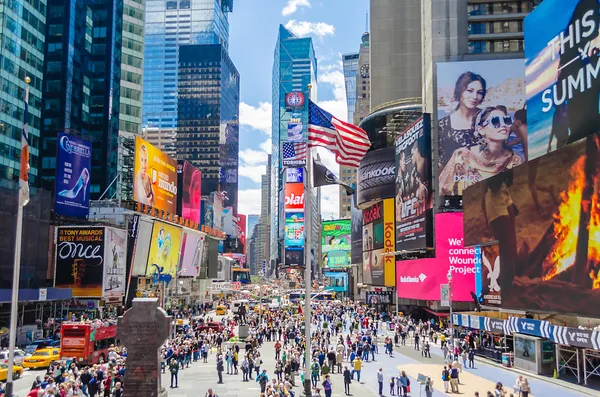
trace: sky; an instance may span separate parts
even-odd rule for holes
[[[240,74],[241,91],[240,114],[239,212],[245,214],[260,214],[260,187],[261,175],[266,173],[267,154],[271,149],[271,95],[273,59],[279,24],[283,24],[299,37],[312,37],[318,64],[318,104],[338,118],[347,121],[347,110],[341,54],[358,53],[361,37],[365,30],[369,0],[234,0],[234,11],[229,15],[230,29],[229,54]],[[338,219],[339,186],[322,187],[322,219]],[[339,167],[335,162],[333,154],[319,147],[318,152],[330,170],[338,175]]]

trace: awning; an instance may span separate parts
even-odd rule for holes
[[[424,307],[424,310],[436,316],[441,317],[447,317],[451,314],[448,312],[437,312],[433,310],[426,307]]]
[[[19,289],[18,298],[19,302],[30,301],[30,302],[39,301],[68,300],[72,299],[72,292],[71,288],[59,288],[47,287],[49,288],[33,289]],[[12,296],[12,289],[0,289],[0,303],[10,303]]]

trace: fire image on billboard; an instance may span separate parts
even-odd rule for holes
[[[438,148],[439,190],[442,197],[460,197],[465,188],[492,176],[523,163],[527,159],[525,149],[527,142],[527,119],[525,107],[525,73],[523,60],[508,60],[478,61],[437,63],[438,136]]]
[[[363,211],[363,255],[362,259],[363,275],[363,284],[384,285],[384,242],[383,201],[371,206]]]
[[[402,250],[423,249],[432,245],[432,224],[433,193],[431,183],[431,151],[430,118],[426,113],[412,125],[396,138],[395,144],[396,166],[396,206],[395,220],[396,250]]]
[[[322,264],[324,268],[341,268],[350,266],[351,262],[351,219],[341,219],[343,220],[322,221],[322,255],[323,253]]]
[[[600,78],[599,74],[600,60],[600,45],[598,41],[600,25],[599,3],[593,0],[546,0],[524,19],[524,27],[526,71],[526,89],[529,131],[529,158],[533,159],[577,141],[585,137],[600,131]]]
[[[177,208],[177,161],[173,159],[141,138],[136,136],[136,143],[134,173],[133,199],[139,203],[149,205],[158,209],[166,211],[172,214],[176,214]]]
[[[179,257],[181,242],[182,229],[167,223],[155,221],[151,238],[146,275],[158,278],[165,273],[174,277],[179,265]]]
[[[55,190],[55,213],[62,215],[76,217],[86,218],[89,212],[91,159],[91,142],[68,134],[64,132],[59,132],[57,139],[57,156]]]
[[[503,173],[467,189],[464,196],[465,210],[465,242],[469,245],[498,242],[502,268],[498,278],[503,308],[519,310],[535,310],[548,312],[569,313],[594,317],[600,316],[600,307],[585,302],[597,302],[600,298],[600,206],[598,198],[600,182],[600,135],[595,134],[561,149],[530,161],[524,165]]]
[[[178,213],[185,219],[201,224],[201,193],[202,175],[201,171],[196,168],[186,161],[179,161],[177,167],[179,192],[177,200],[178,202]]]

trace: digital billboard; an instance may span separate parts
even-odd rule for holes
[[[598,194],[600,183],[600,134],[595,134],[565,147],[533,160],[513,170],[505,172],[467,189],[464,196],[465,212],[465,244],[481,244],[498,243],[501,263],[501,271],[498,276],[502,307],[507,309],[552,312],[600,317],[600,307],[586,302],[597,302],[600,298],[600,209]]]
[[[464,247],[463,240],[463,214],[458,212],[450,212],[435,214],[436,232],[436,257],[432,258],[396,261],[396,277],[398,297],[403,298],[427,300],[440,300],[440,285],[448,283],[447,275],[450,270],[453,276],[452,283],[452,301],[472,301],[471,292],[475,292],[477,266],[475,262],[475,248]]]
[[[303,183],[303,180],[304,172],[303,168],[287,168],[285,169],[286,175],[286,182],[289,183]]]
[[[501,307],[501,293],[500,280],[501,264],[500,262],[499,247],[497,243],[492,245],[475,247],[475,262],[478,269],[476,279],[476,295],[483,298],[481,303],[486,306]]]
[[[363,283],[374,285],[384,285],[384,265],[383,261],[384,243],[383,203],[381,201],[364,210],[363,211],[363,235],[362,242],[363,246],[362,253]]]
[[[305,236],[305,225],[302,217],[295,218],[295,220],[290,220],[292,219],[286,217],[285,230],[285,247],[300,247],[304,246]]]
[[[383,202],[383,214],[384,244],[384,253],[387,254],[391,253],[395,251],[395,229],[394,218],[395,210],[394,199],[385,199]],[[384,285],[390,287],[395,287],[395,255],[383,255],[384,281]]]
[[[199,275],[202,258],[204,251],[205,236],[202,234],[189,231],[184,231],[182,236],[181,251],[181,259],[179,269],[181,272],[181,276],[189,276],[194,277]]]
[[[238,214],[237,228],[237,232],[238,238],[243,247],[243,254],[246,254],[246,248],[247,216],[244,214]]]
[[[431,150],[430,117],[427,113],[426,113],[397,137],[395,143],[396,179],[395,246],[397,251],[404,250],[423,249],[432,246],[433,195],[431,175]]]
[[[56,171],[55,194],[55,212],[60,215],[85,218],[89,215],[90,180],[91,164],[91,142],[68,134],[64,132],[59,132],[57,138],[57,154]]]
[[[330,272],[324,271],[323,274],[325,281],[325,290],[329,291],[338,292],[348,292],[348,274],[345,272]]]
[[[358,204],[364,204],[372,201],[395,196],[395,180],[396,176],[395,165],[395,151],[393,147],[389,147],[367,152],[361,161],[357,173],[357,200]]]
[[[146,275],[149,276],[159,276],[163,274],[175,275],[179,265],[179,257],[181,242],[182,229],[167,223],[156,221],[154,223],[150,245]]]
[[[599,74],[600,60],[597,41],[599,36],[600,22],[599,3],[594,0],[545,0],[524,19],[524,27],[526,74],[526,87],[529,145],[528,149],[529,159],[533,159],[577,141],[587,136],[600,131],[600,78]]]
[[[178,191],[179,193],[177,197],[178,207],[178,213],[185,219],[201,224],[201,194],[202,172],[186,161],[178,161],[177,167],[178,181]]]
[[[56,288],[72,288],[72,297],[88,297],[101,298],[103,293],[103,282],[105,257],[105,227],[57,227],[55,274],[54,284]]]
[[[351,263],[357,266],[362,266],[362,252],[363,246],[362,242],[363,238],[363,228],[362,230],[363,222],[363,217],[362,210],[359,209],[356,204],[356,194],[351,196],[352,203],[351,208]]]
[[[438,139],[438,157],[439,193],[443,201],[446,197],[453,199],[461,195],[465,188],[526,161],[527,127],[525,104],[525,68],[523,59],[499,60],[485,61],[451,62],[437,64]]]
[[[106,298],[121,297],[125,295],[126,283],[126,277],[127,231],[110,227],[105,227],[104,260],[103,297]]]
[[[300,247],[291,247],[289,248],[285,248],[285,262],[282,268],[303,268],[305,263],[304,252],[304,248]]]
[[[284,205],[285,211],[290,211],[290,210],[295,212],[304,210],[304,185],[301,183],[286,183],[285,188]]]
[[[351,265],[351,219],[343,219],[341,220],[323,221],[321,234],[322,238],[322,266],[326,268],[343,268]]]
[[[151,206],[160,210],[163,210],[175,215],[177,211],[177,194],[178,190],[177,179],[177,161],[173,159],[138,136],[136,136],[135,162],[134,167],[133,196],[134,201]]]

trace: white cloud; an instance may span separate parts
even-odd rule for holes
[[[335,27],[331,25],[324,22],[315,22],[301,21],[291,20],[286,23],[285,27],[293,33],[301,37],[313,34],[321,38],[328,35],[333,35],[335,32]]]
[[[260,144],[260,148],[265,152],[268,154],[271,154],[272,152],[272,143],[270,139]]]
[[[337,65],[331,65],[327,72],[319,75],[319,82],[325,84],[329,84],[333,86],[334,100],[319,101],[319,105],[336,117],[344,121],[347,121],[347,107],[344,76],[340,70],[335,70]]]
[[[260,150],[261,151],[250,149],[239,150],[239,157],[243,164],[251,166],[263,165],[264,167],[267,163],[267,152]]]
[[[246,214],[260,214],[261,208],[261,189],[247,189],[245,190],[239,190],[238,193],[239,200],[238,207],[239,213]]]
[[[282,14],[283,16],[287,16],[292,14],[296,12],[300,7],[311,7],[310,1],[308,0],[288,0],[286,5],[285,6],[282,10]]]
[[[261,176],[266,173],[266,169],[265,165],[252,165],[240,164],[238,171],[239,176],[243,176],[248,178],[256,183],[261,183]]]
[[[239,121],[241,125],[247,125],[264,133],[270,136],[271,135],[272,121],[272,107],[270,102],[262,102],[256,107],[250,105],[242,101],[239,108],[240,110],[240,116]]]

